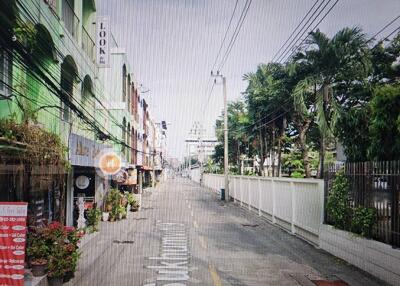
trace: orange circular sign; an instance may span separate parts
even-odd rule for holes
[[[115,153],[113,152],[109,152],[111,153],[106,153],[100,156],[98,164],[100,169],[105,175],[113,175],[117,173],[121,170],[122,165],[122,161],[120,157]]]

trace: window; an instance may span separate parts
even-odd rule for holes
[[[10,59],[9,61],[9,57],[5,51],[0,48],[0,94],[4,96],[9,96],[11,92],[10,85],[11,87],[12,69],[12,63]]]
[[[127,72],[125,64],[123,67],[122,78],[122,99],[124,103],[126,101],[127,91]]]

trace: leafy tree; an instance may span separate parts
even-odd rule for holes
[[[344,147],[344,152],[348,161],[353,162],[358,162],[367,160],[368,149],[371,143],[370,140],[369,131],[370,111],[369,104],[365,106],[355,107],[346,111],[342,111],[337,123],[336,134],[338,138]]]
[[[304,91],[315,90],[315,101],[316,121],[318,125],[320,133],[320,161],[319,176],[322,177],[323,173],[324,161],[327,144],[330,140],[334,139],[333,131],[337,120],[341,104],[345,104],[348,96],[348,93],[336,92],[335,87],[341,87],[342,92],[347,90],[343,87],[349,86],[356,81],[363,81],[367,76],[371,68],[370,57],[368,43],[365,36],[359,28],[344,28],[338,32],[330,39],[323,33],[318,30],[311,33],[304,49],[295,56],[295,61],[308,67],[309,73],[303,80],[299,81],[296,88],[299,94],[299,89],[303,89]]]
[[[370,128],[371,144],[369,150],[369,158],[373,160],[396,160],[400,159],[400,85],[386,85],[375,89],[374,96],[371,102],[371,121]]]

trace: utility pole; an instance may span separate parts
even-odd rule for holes
[[[217,71],[217,73],[215,76],[212,70],[211,72],[211,76],[216,77],[220,77],[222,78],[223,90],[224,112],[224,165],[224,173],[225,181],[224,185],[225,189],[225,199],[228,203],[230,201],[229,188],[229,171],[228,150],[228,116],[227,99],[226,82],[226,78]]]

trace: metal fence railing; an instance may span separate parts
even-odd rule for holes
[[[94,41],[88,32],[83,26],[82,28],[82,48],[93,62],[95,60],[94,56],[95,50],[95,43]]]
[[[379,241],[390,244],[400,248],[400,161],[387,161],[385,162],[370,162],[348,163],[340,165],[332,165],[328,167],[325,176],[325,200],[327,200],[336,173],[342,169],[349,183],[349,199],[351,207],[357,207],[361,206],[366,207],[375,208],[377,215],[377,221],[372,230],[372,238]],[[325,209],[325,223],[332,223]]]

